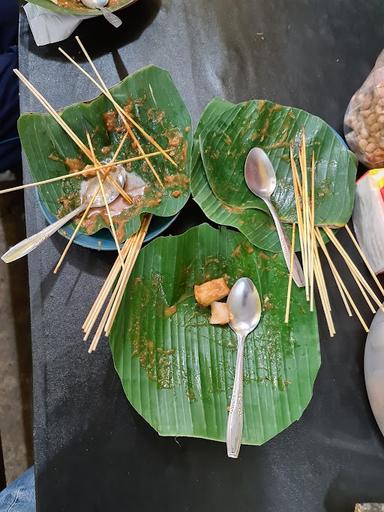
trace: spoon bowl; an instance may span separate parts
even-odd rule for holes
[[[80,199],[82,204],[88,204],[91,199],[100,185],[97,176],[82,181],[80,191]],[[123,165],[117,165],[115,170],[109,173],[109,176],[115,180],[122,187],[124,187],[127,177],[127,173]],[[112,202],[120,195],[118,191],[109,180],[104,180],[103,187],[108,204]],[[101,191],[97,194],[92,206],[93,207],[100,207],[104,206],[104,200]]]
[[[244,335],[246,335],[253,331],[259,323],[261,314],[261,304],[258,292],[253,282],[248,278],[240,278],[232,288],[228,297],[227,302],[230,312],[230,328],[236,333],[238,332]]]
[[[276,187],[276,175],[270,159],[267,155],[261,148],[256,147],[251,149],[247,156],[245,164],[245,180],[249,189],[256,195],[264,199],[270,199]]]

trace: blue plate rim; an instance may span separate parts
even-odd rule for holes
[[[99,232],[92,235],[78,234],[75,238],[73,242],[78,245],[87,248],[100,251],[116,251],[116,246],[111,234],[107,229],[109,237],[105,239],[98,236]],[[167,217],[154,216],[148,232],[143,243],[149,242],[170,227],[179,215],[180,211],[177,214]],[[36,191],[37,201],[45,219],[50,225],[58,219],[49,211],[49,210],[42,200],[38,191]],[[58,232],[66,239],[70,239],[74,231],[74,230],[71,226],[61,228]],[[151,227],[157,220],[161,225],[156,227],[151,231]],[[164,224],[160,221],[164,219]]]

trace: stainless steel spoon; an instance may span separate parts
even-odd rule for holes
[[[280,220],[274,207],[271,202],[270,198],[274,191],[276,186],[276,175],[271,162],[266,153],[260,148],[252,148],[247,156],[244,170],[245,180],[249,189],[257,196],[261,198],[267,205],[273,218],[277,231],[287,267],[290,269],[290,243],[287,238]],[[294,255],[293,270],[293,279],[298,287],[304,287],[304,277],[301,265],[296,255]]]
[[[9,249],[1,258],[5,263],[9,263],[18,259],[26,255],[32,251],[66,224],[75,217],[84,211],[99,185],[98,177],[82,181],[80,192],[81,205],[71,212],[45,228],[39,232],[23,240]],[[115,171],[109,173],[123,188],[126,180],[126,173],[125,169],[122,165],[118,165]],[[106,198],[109,204],[119,196],[119,192],[109,182],[105,182],[104,187]],[[105,205],[101,191],[95,199],[92,207],[101,207]]]
[[[80,0],[87,7],[93,9],[99,9],[106,20],[116,28],[121,27],[122,23],[121,19],[116,15],[106,8],[110,0]]]
[[[227,424],[227,435],[226,439],[227,447],[227,455],[231,458],[237,458],[239,453],[241,444],[243,427],[243,370],[244,348],[246,338],[257,326],[260,320],[261,314],[261,304],[258,292],[253,282],[248,278],[240,278],[233,286],[228,297],[227,302],[230,312],[230,327],[235,333],[237,337],[237,350],[236,369],[229,414]]]

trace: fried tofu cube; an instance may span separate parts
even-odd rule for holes
[[[206,307],[214,302],[224,298],[228,295],[230,291],[224,278],[218,278],[199,285],[194,285],[194,293],[196,301],[201,305]]]
[[[213,325],[224,325],[230,323],[230,311],[227,303],[219,302],[216,301],[211,304],[211,316],[209,322]]]

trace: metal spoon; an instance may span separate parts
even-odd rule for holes
[[[120,27],[122,24],[122,20],[116,15],[106,8],[110,0],[80,0],[87,7],[93,9],[99,9],[106,20],[116,28]]]
[[[80,194],[81,205],[74,210],[39,232],[27,238],[10,248],[1,258],[5,263],[9,263],[18,259],[26,255],[32,251],[66,224],[75,217],[84,211],[99,185],[98,177],[94,177],[83,181],[81,185]],[[118,165],[115,171],[111,172],[110,176],[119,183],[121,187],[124,187],[126,176],[126,171],[122,165]],[[115,200],[119,196],[119,192],[109,182],[105,182],[104,185],[105,194],[108,204]],[[95,198],[92,207],[101,207],[105,205],[101,191]]]
[[[274,191],[276,186],[276,175],[271,162],[266,153],[260,148],[252,148],[248,154],[246,159],[244,171],[245,180],[249,189],[257,196],[261,198],[267,205],[273,218],[277,231],[284,256],[288,269],[290,269],[290,243],[287,238],[280,220],[274,207],[271,202],[270,198]],[[293,270],[293,279],[298,287],[304,287],[304,277],[302,268],[296,255],[294,255]]]
[[[248,278],[240,278],[233,286],[228,297],[227,302],[230,311],[231,319],[229,324],[231,329],[234,331],[237,337],[237,350],[236,369],[229,414],[227,424],[227,455],[231,458],[237,458],[240,450],[243,426],[243,363],[245,339],[257,326],[260,320],[261,314],[261,304],[258,292],[253,282]]]

